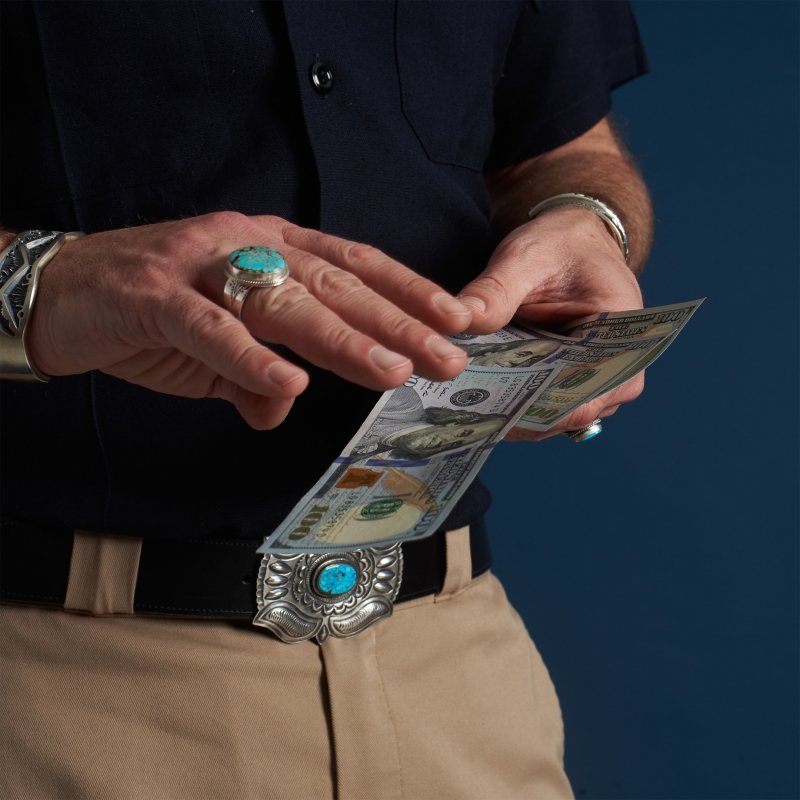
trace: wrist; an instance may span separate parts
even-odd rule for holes
[[[12,380],[46,382],[50,378],[34,365],[28,346],[28,341],[40,277],[46,266],[55,256],[64,243],[83,236],[80,232],[65,233],[34,229],[11,237],[2,252],[0,259],[0,298],[2,302],[0,309],[0,378]]]
[[[545,213],[564,207],[585,209],[601,219],[616,240],[627,265],[629,258],[628,237],[624,226],[620,218],[614,210],[601,200],[581,193],[567,192],[551,196],[539,202],[528,211],[528,218],[533,220]]]
[[[619,239],[608,223],[602,217],[587,209],[574,206],[560,206],[548,210],[535,218],[527,222],[524,226],[537,231],[542,235],[548,234],[557,235],[575,245],[582,241],[586,242],[595,248],[600,248],[613,257],[625,260],[619,243]]]
[[[12,241],[16,237],[17,233],[13,231],[4,228],[0,228],[0,250],[5,250]]]

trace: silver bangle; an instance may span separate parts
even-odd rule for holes
[[[574,206],[584,208],[597,214],[608,223],[615,235],[622,250],[626,263],[629,255],[628,240],[625,229],[618,215],[602,201],[582,194],[574,193],[563,193],[545,199],[531,208],[528,212],[528,217],[531,221],[546,211],[563,206]]]
[[[26,336],[42,271],[64,243],[85,236],[79,232],[64,233],[55,231],[30,230],[16,236],[0,255],[0,379],[47,382],[50,378],[38,371],[29,358],[26,345]]]

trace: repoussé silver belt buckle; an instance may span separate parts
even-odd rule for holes
[[[330,636],[344,638],[356,635],[378,620],[391,616],[402,578],[403,558],[400,544],[327,554],[311,553],[265,554],[259,570],[257,589],[258,611],[252,623],[267,628],[285,642],[296,643],[315,638],[320,645]]]

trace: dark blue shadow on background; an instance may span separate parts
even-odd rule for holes
[[[798,798],[798,675],[798,473],[797,398],[798,332],[798,4],[794,2],[635,2],[652,72],[615,92],[615,111],[653,192],[657,220],[656,245],[642,281],[646,306],[709,297],[669,352],[648,373],[645,394],[605,423],[603,435],[578,446],[562,436],[542,443],[502,444],[482,474],[496,499],[487,519],[495,548],[495,568],[548,664],[561,699],[566,728],[566,764],[577,798]]]

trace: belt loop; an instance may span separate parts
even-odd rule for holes
[[[469,526],[445,533],[446,547],[446,573],[444,583],[441,592],[435,598],[435,602],[448,599],[464,589],[472,581],[472,570]]]
[[[96,534],[75,530],[64,610],[100,616],[120,614],[129,615],[134,613],[133,604],[142,542],[141,538]]]

